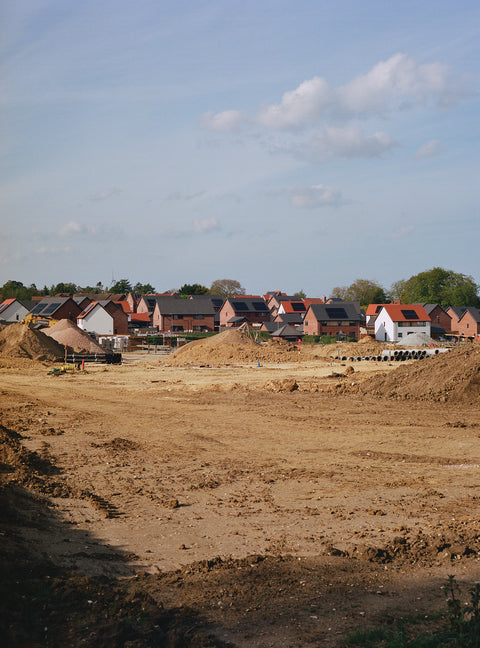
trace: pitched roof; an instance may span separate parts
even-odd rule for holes
[[[383,306],[385,305],[383,304],[369,304],[367,307],[366,312],[366,316],[370,317],[378,314]]]
[[[346,320],[353,321],[362,321],[363,317],[358,302],[336,302],[334,303],[315,303],[310,305],[309,309],[318,321],[342,321]]]
[[[241,315],[248,313],[268,314],[270,312],[266,303],[262,297],[252,296],[254,297],[241,296],[237,297],[231,297],[224,300],[231,305],[236,314]]]
[[[430,321],[430,318],[424,308],[421,304],[386,304],[382,307],[388,314],[390,318],[393,322],[402,322],[415,320],[420,321]]]
[[[154,300],[154,306],[153,310],[157,307],[162,316],[175,314],[182,315],[203,315],[207,316],[215,314],[214,305],[210,299],[188,299],[172,296],[157,296],[153,298]],[[148,303],[149,308],[150,310],[150,303]]]
[[[466,307],[465,311],[460,318],[460,321],[468,313],[470,314],[474,321],[479,322],[480,322],[480,309],[479,309],[475,307]]]
[[[34,315],[41,316],[45,316],[52,317],[58,309],[70,300],[75,303],[71,297],[44,297],[41,301],[35,302],[35,306],[33,308],[30,312]]]
[[[272,337],[286,337],[284,338],[293,337],[302,337],[304,333],[300,333],[297,329],[292,326],[288,324],[284,324],[271,333]]]
[[[282,300],[281,306],[285,313],[295,313],[306,312],[307,306],[303,300]]]

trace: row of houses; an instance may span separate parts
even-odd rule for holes
[[[262,296],[244,295],[224,299],[209,295],[195,295],[184,298],[174,294],[129,295],[81,295],[38,298],[28,302],[10,298],[0,304],[0,321],[7,323],[26,320],[39,327],[64,318],[73,321],[82,329],[100,336],[123,336],[144,331],[176,335],[187,332],[212,332],[245,325],[274,334],[283,329],[282,337],[299,338],[304,335],[332,336],[338,339],[358,339],[364,334],[369,334],[382,341],[400,341],[411,333],[422,332],[434,337],[453,335],[474,340],[480,336],[480,310],[472,307],[445,309],[436,304],[371,304],[364,313],[358,302],[347,302],[330,298],[297,298],[275,290]]]

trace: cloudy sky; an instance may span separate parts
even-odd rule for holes
[[[388,289],[393,282],[439,265],[480,279],[480,168],[479,157],[480,5],[477,0],[404,0],[392,3],[381,0],[157,0],[3,0],[1,11],[1,188],[0,285],[11,279],[42,286],[64,281],[84,285],[121,279],[152,283],[158,291],[225,278],[237,279],[251,294],[277,289],[291,293],[301,289],[311,296],[323,295],[358,278],[374,279]]]

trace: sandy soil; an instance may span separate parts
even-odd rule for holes
[[[442,606],[444,578],[453,573],[465,587],[480,578],[480,404],[382,400],[356,390],[369,375],[393,372],[399,365],[373,362],[352,363],[317,357],[288,363],[234,364],[227,366],[173,366],[168,357],[127,353],[123,366],[88,366],[86,371],[51,376],[48,363],[4,362],[0,367],[0,403],[3,429],[43,464],[38,466],[38,478],[12,468],[13,459],[2,456],[4,480],[21,500],[22,513],[6,519],[7,531],[0,539],[6,555],[18,559],[17,549],[28,550],[29,565],[44,563],[91,584],[108,600],[103,579],[121,577],[121,583],[159,609],[184,613],[168,619],[169,628],[182,628],[197,639],[178,645],[289,646],[339,646],[347,633],[407,614],[430,615]],[[72,617],[68,642],[59,630],[63,645],[156,645],[135,637],[122,641],[89,636]],[[78,610],[89,609],[77,585],[75,600]],[[47,632],[35,645],[57,645]],[[124,611],[114,605],[104,618]],[[43,494],[47,499],[37,501],[30,493]],[[346,384],[351,392],[336,395]],[[50,611],[54,620],[61,604]],[[15,634],[15,618],[9,632]]]

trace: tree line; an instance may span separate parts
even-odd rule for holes
[[[338,298],[347,301],[358,301],[362,307],[375,303],[388,303],[399,299],[403,304],[414,303],[436,303],[442,306],[469,306],[480,307],[479,287],[472,277],[439,267],[422,272],[407,279],[398,280],[387,290],[375,281],[367,279],[356,279],[350,286],[336,287],[332,290],[331,297]],[[143,284],[139,282],[133,285],[127,278],[115,282],[108,288],[99,282],[93,286],[82,287],[73,283],[60,283],[39,289],[33,284],[25,286],[21,282],[9,280],[0,289],[0,293],[2,300],[12,297],[19,299],[30,299],[34,296],[86,293],[98,294],[106,292],[115,294],[126,293],[147,294],[156,292],[154,286],[149,283]],[[176,293],[181,296],[209,294],[225,298],[235,295],[244,295],[246,291],[237,280],[227,279],[216,279],[209,288],[198,283],[186,284],[177,289],[163,291]],[[294,294],[298,297],[306,297],[305,293],[301,290]]]
[[[138,282],[134,285],[127,279],[122,279],[109,286],[104,286],[101,281],[93,286],[81,286],[74,283],[60,283],[38,289],[35,284],[25,285],[20,281],[9,280],[3,284],[0,289],[1,301],[13,297],[22,300],[28,300],[35,296],[53,296],[61,294],[72,295],[81,293],[100,294],[104,293],[119,294],[133,293],[142,295],[155,293],[156,289],[152,284]],[[198,283],[184,284],[181,288],[162,291],[175,293],[181,296],[209,294],[225,298],[235,295],[245,295],[245,289],[237,280],[227,279],[219,279],[212,282],[210,289]]]

